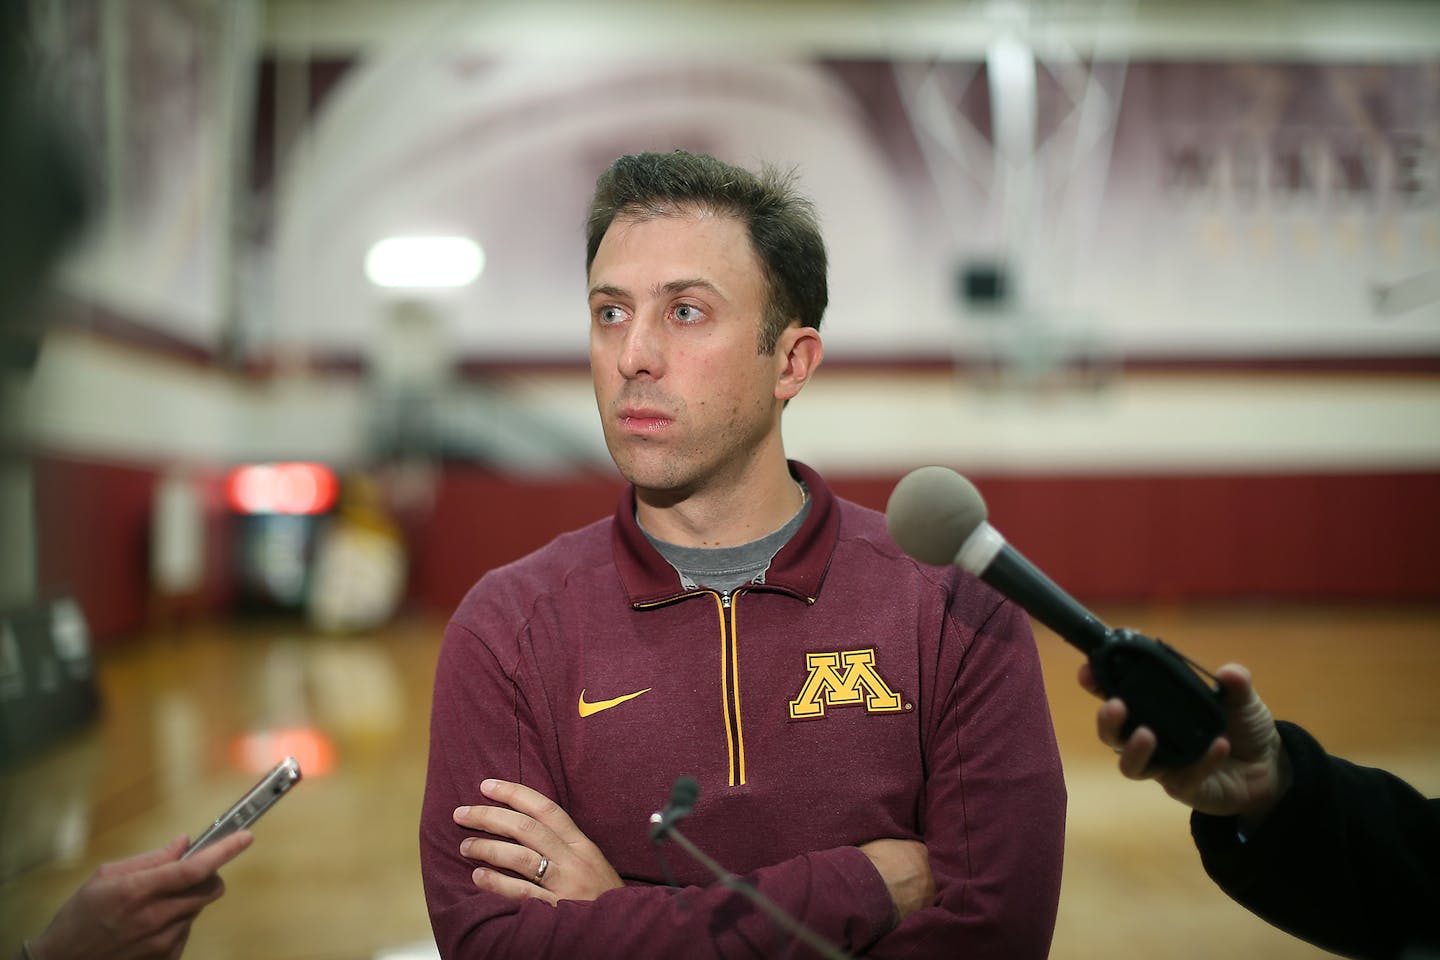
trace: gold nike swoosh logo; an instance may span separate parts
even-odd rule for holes
[[[591,702],[587,702],[585,698],[585,689],[581,691],[578,704],[578,710],[580,718],[585,718],[595,714],[612,708],[650,691],[653,688],[646,688],[635,692],[606,700]]]

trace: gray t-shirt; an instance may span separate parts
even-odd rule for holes
[[[772,559],[802,525],[810,510],[811,500],[807,491],[803,504],[794,516],[781,527],[762,538],[737,546],[713,548],[680,546],[663,541],[642,530],[649,541],[669,564],[677,570],[683,589],[692,590],[704,587],[727,593],[747,583],[762,583]]]

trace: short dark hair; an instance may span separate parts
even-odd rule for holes
[[[586,268],[588,273],[605,233],[616,219],[643,221],[697,210],[734,216],[745,224],[767,286],[766,304],[759,331],[759,351],[772,354],[781,332],[793,322],[818,329],[828,301],[826,251],[812,202],[794,190],[795,174],[764,165],[758,174],[705,155],[678,150],[665,153],[641,153],[619,157],[598,179],[586,226],[587,240]]]

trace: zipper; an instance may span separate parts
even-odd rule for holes
[[[722,707],[727,743],[728,765],[728,785],[733,787],[746,784],[744,745],[738,677],[738,654],[734,615],[735,591],[714,592],[720,608],[721,644],[721,679]]]
[[[745,758],[738,678],[738,654],[734,625],[734,608],[740,591],[719,591],[704,588],[654,601],[634,603],[631,608],[638,610],[657,608],[707,593],[716,599],[720,626],[721,709],[724,726],[728,763],[727,782],[730,787],[746,784]]]
[[[630,605],[633,610],[649,610],[671,605],[678,602],[707,593],[714,594],[713,590],[698,589],[676,595],[662,598],[656,600],[635,602]]]

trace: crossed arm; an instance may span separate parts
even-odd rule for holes
[[[422,859],[432,922],[442,957],[469,959],[488,956],[753,957],[786,955],[794,944],[764,915],[723,884],[672,888],[621,880],[603,852],[580,831],[564,811],[537,791],[508,781],[487,781],[480,802],[463,811],[435,809],[422,836]],[[812,852],[746,874],[743,879],[824,938],[854,953],[882,936],[894,923],[893,904],[866,855],[852,847]],[[552,863],[535,883],[542,855]],[[485,831],[487,836],[465,837],[465,827]],[[503,832],[520,834],[523,843]],[[501,803],[506,795],[515,806]]]
[[[562,900],[592,901],[605,892],[624,885],[602,851],[583,834],[560,805],[523,784],[490,779],[481,783],[482,794],[498,806],[463,806],[454,811],[456,824],[510,840],[470,837],[460,844],[461,855],[479,864],[471,874],[474,886],[514,901],[537,899],[553,905]],[[895,906],[896,923],[932,902],[936,889],[925,846],[916,840],[880,839],[859,846],[881,876]]]

